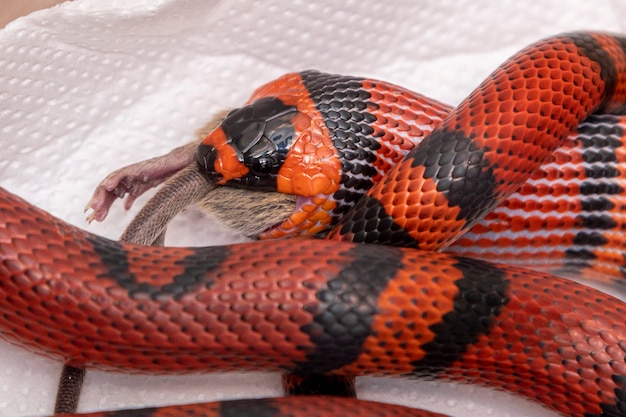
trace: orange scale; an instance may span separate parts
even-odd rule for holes
[[[335,201],[329,200],[325,200],[325,202],[319,207],[325,211],[329,213],[333,211],[337,206],[337,204]]]
[[[309,219],[309,215],[305,212],[298,212],[291,215],[288,221],[293,226],[291,227],[296,227],[305,224]]]
[[[316,210],[317,211],[313,212],[309,219],[309,221],[313,222],[317,222],[328,221],[330,217],[329,218],[328,214],[322,211]]]

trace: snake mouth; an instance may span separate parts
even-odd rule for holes
[[[255,237],[259,238],[286,237],[296,234],[294,231],[283,231],[290,220],[298,213],[303,211],[304,207],[311,203],[311,198],[307,197],[277,193],[284,197],[277,196],[275,203],[278,202],[282,206],[284,203],[286,210],[288,205],[292,209],[282,211],[278,209],[278,207],[269,210],[276,222],[262,231]],[[300,229],[296,227],[295,231],[300,231]]]

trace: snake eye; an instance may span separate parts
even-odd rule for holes
[[[260,177],[265,176],[271,174],[274,167],[274,164],[271,158],[267,157],[260,157],[253,160],[251,169],[253,174]]]

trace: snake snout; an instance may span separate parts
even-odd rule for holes
[[[216,182],[220,181],[224,176],[215,170],[215,163],[217,156],[217,151],[213,145],[207,144],[202,143],[198,145],[196,156],[197,156],[197,162],[201,170],[211,181]]]

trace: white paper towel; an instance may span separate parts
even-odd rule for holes
[[[135,0],[77,0],[18,19],[0,32],[0,185],[72,223],[109,237],[117,237],[135,211],[125,214],[118,203],[104,224],[87,226],[82,209],[99,180],[117,167],[163,153],[193,138],[193,132],[217,110],[240,105],[255,87],[286,72],[310,68],[326,71],[379,78],[403,85],[455,105],[509,54],[542,37],[569,30],[592,29],[625,31],[626,4],[614,1],[525,1],[449,0],[432,2],[400,1],[277,1]],[[207,375],[180,377],[131,376],[88,371],[80,411],[275,395],[279,394],[279,380],[275,375]],[[456,416],[549,416],[553,414],[513,397],[488,390],[438,383],[363,378],[358,382],[361,397],[428,408]],[[2,342],[0,348],[0,415],[7,417],[50,414],[60,365]],[[167,239],[173,245],[231,241],[237,236],[209,225],[201,229],[193,224],[199,216],[191,211],[175,224],[175,231]]]

